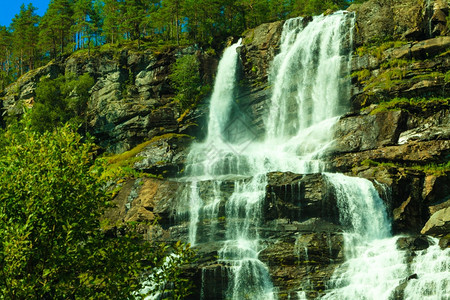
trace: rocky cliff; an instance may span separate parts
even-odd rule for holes
[[[80,75],[87,73],[96,81],[90,92],[90,98],[88,104],[88,129],[97,139],[97,143],[109,153],[122,153],[154,137],[172,133],[178,134],[193,133],[200,120],[198,113],[183,109],[174,99],[175,92],[170,83],[168,76],[171,72],[171,66],[177,58],[186,55],[196,55],[200,63],[200,71],[203,82],[211,84],[216,68],[218,58],[213,55],[209,55],[196,46],[148,49],[149,50],[138,49],[136,45],[132,44],[116,48],[106,45],[89,53],[85,51],[79,51],[68,57],[64,57],[51,61],[48,65],[32,71],[24,75],[6,89],[1,96],[4,116],[14,116],[22,113],[22,106],[32,106],[36,96],[36,87],[40,80],[45,77],[54,79],[61,75],[70,74]]]
[[[415,251],[429,247],[431,241],[422,234],[439,236],[441,248],[449,247],[450,219],[450,179],[449,175],[450,141],[450,116],[449,112],[450,66],[449,5],[445,0],[426,1],[408,0],[372,0],[360,5],[353,5],[348,9],[356,13],[356,22],[351,72],[352,97],[347,105],[348,111],[335,126],[335,142],[325,155],[329,170],[369,179],[373,182],[386,205],[395,233],[409,234],[407,238],[398,240],[398,248],[413,256]],[[189,210],[178,201],[186,183],[173,179],[182,169],[192,134],[201,138],[202,120],[208,110],[206,104],[183,112],[172,99],[174,93],[168,82],[169,67],[180,54],[196,54],[202,63],[202,75],[211,83],[218,59],[193,47],[160,53],[136,52],[129,50],[98,54],[88,59],[77,54],[28,74],[7,89],[2,102],[7,114],[14,114],[19,102],[32,105],[36,84],[41,76],[55,77],[66,72],[78,74],[89,72],[96,80],[89,103],[90,127],[102,146],[111,152],[123,152],[145,141],[150,141],[139,153],[133,168],[170,178],[162,179],[147,177],[126,179],[119,184],[122,188],[115,197],[116,208],[106,214],[112,225],[120,226],[125,222],[141,222],[140,229],[145,238],[168,242],[187,239],[189,222],[186,218]],[[281,299],[296,299],[298,291],[305,291],[307,299],[321,296],[335,268],[344,262],[342,226],[339,221],[335,190],[323,174],[275,173],[268,174],[269,182],[266,189],[262,224],[258,225],[264,245],[259,257],[269,268],[272,279]],[[271,61],[278,51],[283,21],[262,25],[245,33],[240,51],[241,75],[238,103],[257,136],[264,132],[262,116],[268,108],[270,89],[267,76]],[[228,267],[215,261],[220,247],[215,241],[224,237],[224,206],[233,188],[233,181],[224,181],[220,187],[219,217],[199,223],[198,234],[204,238],[196,248],[199,260],[185,273],[197,284],[192,299],[198,299],[203,280],[203,293],[211,299],[218,299],[218,293],[227,285],[222,274]],[[212,193],[211,182],[200,182],[200,194]],[[159,225],[148,225],[159,217]],[[402,299],[400,285],[397,299]]]

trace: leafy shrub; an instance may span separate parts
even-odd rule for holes
[[[52,129],[69,121],[77,124],[81,124],[86,113],[87,103],[90,95],[89,92],[94,84],[94,79],[86,73],[77,78],[73,75],[61,76],[53,80],[46,78],[39,83],[36,90],[36,100],[31,115],[31,121],[34,128],[41,132]]]
[[[18,125],[11,125],[7,131],[0,134],[0,234],[0,294],[3,299],[128,299],[141,287],[142,277],[163,264],[169,250],[166,245],[152,245],[144,241],[132,230],[127,230],[119,236],[115,234],[105,234],[100,228],[100,217],[109,205],[110,195],[105,189],[106,183],[101,176],[105,166],[101,161],[94,162],[91,153],[93,145],[89,137],[86,142],[82,142],[82,137],[69,125],[42,133],[31,130],[28,114]],[[179,264],[168,270],[170,277],[164,279],[178,284],[171,293],[176,296],[179,290],[185,292],[189,284],[180,278]],[[175,249],[179,255],[185,255],[182,264],[187,263],[194,256],[186,246],[178,244]]]
[[[177,92],[176,98],[180,103],[183,108],[186,108],[196,104],[209,90],[208,86],[202,86],[202,81],[200,75],[200,63],[195,55],[186,55],[177,59],[172,68],[172,73],[168,76],[172,82],[172,86]]]

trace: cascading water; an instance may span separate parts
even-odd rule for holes
[[[299,173],[308,173],[322,171],[324,166],[320,159],[321,153],[332,143],[332,127],[343,110],[341,102],[349,97],[348,79],[351,31],[354,15],[344,12],[339,12],[332,15],[316,17],[304,27],[302,18],[285,21],[281,42],[281,50],[274,60],[269,78],[274,89],[265,121],[266,135],[262,141],[243,126],[237,133],[229,128],[238,120],[232,118],[231,113],[238,106],[234,101],[235,72],[238,58],[236,50],[240,42],[226,49],[219,65],[217,77],[211,101],[207,136],[204,142],[193,144],[188,158],[184,180],[191,184],[184,192],[182,201],[189,209],[190,222],[189,231],[189,242],[194,245],[204,239],[197,234],[199,222],[214,219],[214,213],[218,213],[216,197],[201,195],[201,182],[217,185],[226,181],[233,181],[233,190],[225,205],[225,239],[219,252],[218,262],[228,271],[227,286],[221,297],[228,299],[271,299],[276,298],[267,268],[258,258],[261,247],[258,227],[261,222],[262,206],[267,182],[266,173],[273,171],[289,171]]]
[[[377,300],[400,299],[416,300],[423,299],[450,299],[450,249],[441,250],[436,239],[429,238],[432,244],[430,248],[417,252],[409,266],[406,253],[398,250],[397,245],[398,237],[392,237],[390,233],[391,226],[388,220],[384,205],[377,192],[370,181],[360,178],[350,177],[340,174],[327,174],[327,179],[334,186],[340,214],[340,223],[352,229],[344,233],[345,254],[346,262],[338,268],[329,282],[327,294],[321,299],[338,299],[347,300],[358,299]],[[402,284],[407,277],[409,279],[401,297],[395,289]]]
[[[388,299],[401,280],[408,276],[403,254],[397,250],[396,239],[390,237],[391,224],[388,220],[384,204],[370,181],[361,178],[349,177],[342,174],[334,174],[326,173],[328,180],[334,187],[340,214],[340,223],[352,229],[344,234],[344,241],[346,262],[338,268],[328,284],[329,288],[327,294],[321,299],[340,299],[344,300],[357,299]]]
[[[438,240],[433,238],[432,241],[433,245],[426,249],[419,252],[412,263],[411,269],[411,273],[418,275],[409,281],[404,293],[404,298],[407,300],[444,299],[450,299],[450,247],[443,250],[438,246]]]

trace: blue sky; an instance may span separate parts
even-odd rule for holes
[[[0,0],[1,5],[0,6],[0,25],[5,26],[9,26],[13,17],[20,12],[20,6],[24,3],[27,7],[28,3],[32,3],[37,8],[36,13],[41,16],[44,14],[51,0]]]

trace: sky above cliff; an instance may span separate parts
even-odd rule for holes
[[[22,4],[28,5],[28,3],[32,3],[37,8],[36,13],[41,16],[44,14],[51,0],[1,0],[0,19],[0,26],[9,26],[14,16],[20,12],[20,8]]]

